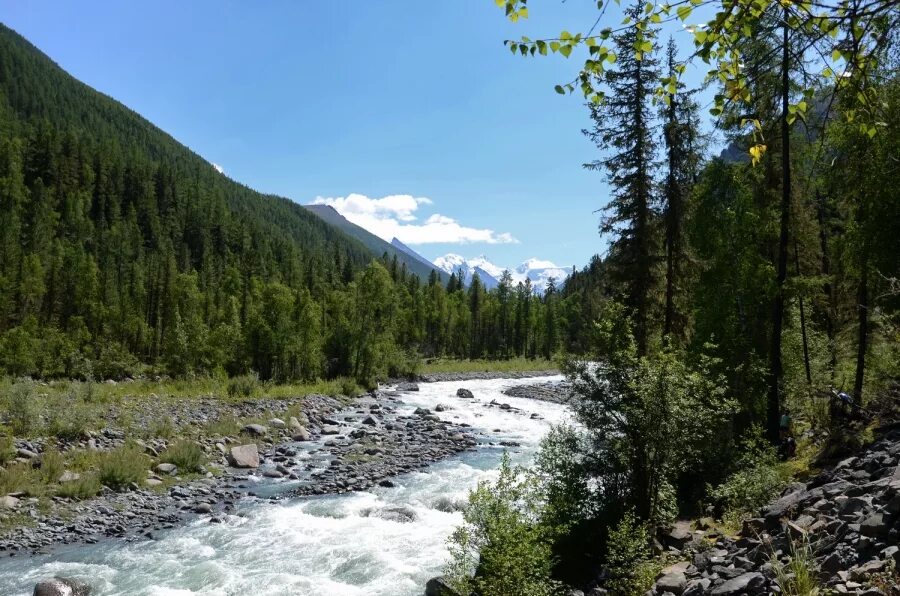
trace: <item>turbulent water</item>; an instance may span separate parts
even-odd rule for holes
[[[500,393],[508,386],[562,378],[551,377],[527,380],[494,380],[422,384],[420,393],[403,393],[404,409],[433,408],[440,402],[454,409],[437,414],[447,420],[468,423],[483,433],[486,440],[475,449],[395,480],[397,486],[351,494],[260,503],[250,500],[222,525],[201,520],[160,535],[157,540],[132,543],[106,541],[96,545],[71,547],[40,558],[12,558],[0,562],[0,594],[30,594],[37,580],[56,575],[88,580],[97,595],[374,595],[422,595],[425,581],[439,573],[447,556],[446,539],[463,518],[446,504],[464,501],[469,490],[480,480],[494,477],[503,448],[486,444],[503,440],[521,443],[509,452],[516,463],[528,463],[550,425],[568,418],[567,409],[560,404],[508,397]],[[401,523],[369,514],[392,505],[405,505],[416,512],[416,521]],[[485,406],[493,399],[523,410],[525,414]],[[471,388],[476,400],[455,398],[457,387]],[[530,419],[531,412],[539,414],[542,419]]]

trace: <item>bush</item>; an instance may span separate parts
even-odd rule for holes
[[[7,494],[21,491],[30,494],[34,492],[35,477],[34,476],[34,470],[30,463],[16,463],[8,466],[0,472],[0,494]]]
[[[57,496],[80,500],[87,499],[97,495],[100,491],[102,486],[97,474],[91,473],[83,474],[76,480],[63,483],[56,489]]]
[[[23,381],[14,384],[10,389],[7,410],[7,416],[10,427],[15,436],[25,436],[36,430],[40,422],[40,409],[33,381]]]
[[[761,428],[755,427],[742,443],[742,455],[738,462],[738,469],[717,487],[709,489],[709,494],[722,512],[722,520],[733,526],[738,526],[743,518],[755,516],[760,508],[772,500],[786,485],[778,469],[778,461],[775,449],[764,439]]]
[[[177,467],[180,472],[189,473],[196,473],[202,470],[205,459],[205,455],[202,449],[197,443],[190,441],[179,441],[169,446],[160,456],[160,461],[173,464]]]
[[[13,438],[7,434],[4,433],[0,433],[0,465],[4,465],[8,462],[16,457],[16,450]]]
[[[450,538],[451,560],[446,569],[446,578],[459,594],[477,593],[495,596],[542,596],[557,593],[560,586],[550,578],[554,562],[551,547],[558,530],[542,522],[542,508],[541,491],[535,477],[518,468],[513,468],[507,456],[503,457],[498,480],[494,483],[482,482],[470,493],[468,505],[463,513],[465,524],[457,529]]]
[[[40,462],[40,472],[42,479],[45,484],[49,484],[56,483],[65,470],[65,463],[61,454],[57,451],[48,449],[42,454]]]
[[[47,434],[68,440],[75,440],[86,437],[92,425],[94,414],[93,408],[82,401],[73,387],[65,396],[56,396],[49,401],[47,411]]]
[[[227,393],[230,398],[243,398],[245,399],[255,397],[260,392],[260,384],[258,374],[254,373],[234,377],[229,380],[227,386]]]
[[[104,485],[116,490],[126,488],[132,483],[140,485],[145,480],[150,463],[149,458],[136,447],[132,446],[126,446],[101,454],[99,460],[98,480]]]
[[[611,575],[606,586],[611,593],[617,596],[641,596],[651,589],[656,575],[661,567],[661,562],[651,559],[649,547],[649,534],[645,526],[640,523],[632,513],[627,513],[610,532],[607,544],[607,554],[606,561]]]

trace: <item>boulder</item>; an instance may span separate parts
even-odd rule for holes
[[[18,506],[20,500],[16,497],[9,495],[5,495],[7,496],[0,497],[0,509],[12,509]]]
[[[80,479],[80,474],[66,470],[60,476],[58,480],[59,483],[65,483],[75,481]]]
[[[288,427],[293,431],[297,431],[304,428],[301,422],[297,418],[293,416],[289,418]]]
[[[677,595],[681,595],[683,592],[687,584],[687,579],[684,572],[680,570],[677,570],[667,573],[657,580],[656,584],[657,592],[670,592]]]
[[[257,468],[260,464],[258,450],[256,445],[251,443],[246,445],[240,445],[232,447],[229,452],[229,462],[233,467],[242,468]]]
[[[410,391],[414,392],[419,391],[419,387],[417,383],[411,382],[405,382],[397,385],[397,391]]]
[[[248,424],[241,429],[241,432],[255,437],[261,437],[267,435],[267,428],[260,424]]]
[[[311,435],[309,431],[304,427],[300,426],[299,428],[295,429],[292,436],[292,440],[300,442],[303,442],[311,440]]]
[[[456,396],[460,398],[470,399],[474,399],[474,395],[469,389],[463,388],[459,388],[456,393]]]
[[[162,474],[174,474],[177,470],[177,465],[170,463],[160,463],[155,467],[155,471]]]
[[[425,596],[460,596],[460,594],[451,588],[443,576],[439,576],[431,579],[426,583],[425,592]]]
[[[863,536],[876,537],[886,535],[890,530],[890,525],[883,513],[877,513],[865,519],[860,525],[860,532]]]
[[[362,420],[362,424],[370,426],[376,426],[378,423],[378,419],[372,415],[368,415]]]
[[[755,572],[748,572],[733,578],[714,588],[711,593],[714,596],[730,596],[744,593],[749,594],[761,593],[766,583],[766,579],[761,573]]]
[[[388,506],[374,512],[374,516],[387,520],[402,523],[409,523],[417,520],[419,518],[413,509],[407,506],[397,505],[392,506]]]
[[[33,596],[88,596],[91,591],[89,586],[82,582],[70,578],[54,577],[54,578],[43,580],[36,584],[33,592]]]
[[[270,427],[278,429],[282,429],[286,428],[286,423],[282,420],[278,418],[273,418],[268,421]]]

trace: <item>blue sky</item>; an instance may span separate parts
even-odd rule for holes
[[[597,232],[598,212],[608,199],[603,175],[582,170],[581,164],[599,155],[579,130],[588,125],[587,112],[579,98],[557,96],[552,86],[572,79],[579,64],[575,57],[515,58],[502,45],[503,39],[525,35],[534,37],[589,27],[596,15],[594,1],[532,0],[529,20],[512,25],[491,0],[416,1],[412,0],[253,2],[31,2],[4,3],[0,19],[26,37],[77,78],[123,102],[240,181],[261,191],[280,194],[302,203],[331,199],[385,233],[399,229],[402,238],[429,259],[452,251],[470,257],[484,253],[495,263],[511,267],[531,257],[582,267],[604,244]]]

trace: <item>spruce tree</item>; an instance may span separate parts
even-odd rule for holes
[[[657,214],[657,199],[654,188],[656,146],[652,106],[652,99],[659,75],[654,30],[640,31],[635,24],[644,6],[638,3],[625,11],[633,22],[614,38],[617,59],[616,68],[607,70],[599,77],[597,83],[607,89],[606,101],[589,105],[594,128],[583,131],[599,148],[610,155],[583,165],[589,170],[605,170],[612,193],[600,225],[601,234],[612,234],[611,253],[615,255],[614,272],[622,284],[625,303],[629,307],[639,354],[645,354],[648,346],[656,280],[654,269],[657,252],[654,225]],[[652,44],[651,51],[635,51],[641,39]]]

